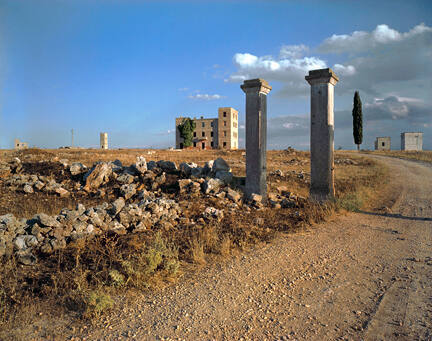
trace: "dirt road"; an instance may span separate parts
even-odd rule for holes
[[[347,215],[314,227],[305,232],[285,235],[265,246],[261,245],[247,253],[234,257],[225,264],[200,271],[196,277],[169,288],[151,297],[142,296],[132,305],[119,305],[116,315],[104,320],[97,326],[88,330],[87,339],[126,339],[149,340],[159,339],[214,340],[250,339],[258,340],[432,340],[432,167],[398,159],[380,158],[392,168],[392,186],[399,194],[391,213],[364,212]]]

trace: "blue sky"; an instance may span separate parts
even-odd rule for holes
[[[244,123],[244,94],[239,87],[243,79],[261,77],[269,81],[273,88],[268,101],[269,124],[268,141],[269,148],[308,148],[309,134],[309,90],[304,78],[310,68],[332,67],[341,79],[335,90],[335,145],[349,149],[354,148],[351,127],[352,96],[355,90],[359,90],[363,101],[365,120],[364,148],[372,148],[375,136],[392,136],[392,148],[400,147],[399,133],[403,131],[424,131],[424,148],[432,149],[432,1],[184,1],[0,0],[0,148],[11,148],[15,137],[39,147],[54,148],[70,144],[70,129],[75,130],[75,143],[84,147],[98,147],[100,131],[108,131],[110,147],[168,147],[174,145],[174,118],[179,115],[215,117],[219,106],[231,106],[240,111],[240,121]]]

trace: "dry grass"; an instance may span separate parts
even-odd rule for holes
[[[432,162],[432,151],[369,151],[371,152],[366,152],[368,153],[376,155],[381,155],[388,156],[405,159],[422,161],[425,162]]]
[[[336,165],[336,187],[338,202],[325,205],[315,205],[307,202],[298,208],[286,209],[240,210],[226,214],[221,222],[213,221],[184,226],[180,225],[170,230],[152,230],[145,233],[121,236],[107,234],[85,241],[81,240],[60,251],[41,259],[38,264],[30,269],[15,263],[14,259],[4,261],[0,273],[0,316],[1,324],[0,339],[14,339],[22,325],[28,324],[40,310],[60,316],[73,313],[78,318],[90,320],[97,318],[113,305],[113,297],[130,289],[155,290],[171,283],[188,268],[225,259],[235,250],[241,250],[257,243],[270,241],[277,233],[290,232],[327,219],[337,207],[351,209],[346,203],[353,198],[361,200],[353,206],[365,205],[377,194],[386,170],[377,163],[362,157],[348,155],[356,160],[357,165]],[[10,159],[16,156],[27,162],[67,158],[70,162],[79,161],[89,165],[96,161],[120,159],[124,164],[132,164],[138,155],[143,155],[149,160],[165,159],[180,162],[195,162],[202,165],[208,160],[222,157],[229,162],[236,176],[244,175],[244,158],[241,151],[159,151],[147,156],[145,150],[118,150],[114,151],[86,150],[27,150],[22,152],[0,151],[2,159]],[[309,185],[309,154],[305,152],[269,151],[268,156],[268,172],[280,169],[285,173],[283,177],[268,176],[269,190],[274,192],[278,186],[284,186],[294,193],[307,197]],[[56,215],[61,207],[72,207],[80,198],[70,198],[65,201],[46,196],[45,201],[24,199],[7,192],[7,188],[1,186],[2,198],[6,194],[10,196],[3,206],[4,212],[16,212],[15,206],[20,204],[21,216],[29,217],[42,211]],[[220,201],[215,198],[196,200],[186,196],[181,203],[184,215],[197,221],[206,206],[222,207]],[[86,204],[91,205],[99,199],[92,198]],[[299,171],[306,174],[303,179],[298,177]],[[342,153],[336,157],[348,157]]]

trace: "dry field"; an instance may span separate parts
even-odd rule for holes
[[[231,255],[259,242],[269,242],[276,234],[294,232],[308,225],[320,222],[341,209],[356,210],[362,207],[376,208],[381,206],[387,169],[378,163],[351,153],[336,153],[336,202],[320,206],[306,200],[310,183],[309,156],[306,151],[268,151],[268,192],[275,195],[287,191],[299,198],[298,203],[288,208],[272,208],[268,206],[257,209],[244,203],[239,203],[238,207],[228,209],[227,202],[218,197],[201,193],[186,194],[173,190],[174,186],[167,186],[166,196],[178,202],[183,217],[175,224],[156,226],[139,233],[120,235],[106,233],[87,240],[80,239],[48,255],[41,255],[37,263],[29,266],[19,264],[15,258],[4,258],[0,275],[0,339],[19,339],[23,336],[18,332],[23,325],[30,326],[35,316],[41,314],[67,316],[73,325],[98,318],[112,307],[119,295],[133,295],[134,290],[154,290],[178,281],[204,264],[212,264],[222,261]],[[243,151],[100,150],[48,150],[30,149],[22,151],[0,151],[0,160],[7,163],[17,157],[21,160],[25,172],[47,176],[53,175],[57,181],[67,181],[67,174],[60,169],[60,161],[81,162],[90,167],[94,162],[119,160],[125,165],[133,164],[140,154],[148,160],[167,160],[177,162],[194,162],[201,166],[207,161],[222,157],[231,167],[234,175],[240,177],[245,175],[245,157]],[[64,198],[43,192],[27,193],[6,186],[7,175],[0,174],[0,215],[11,213],[17,217],[29,219],[40,212],[55,216],[64,208],[74,209],[81,202],[88,208],[116,199],[118,192],[115,188],[104,196],[78,192]],[[210,206],[225,212],[222,219],[202,219],[203,210]],[[175,183],[180,175],[176,173],[167,176],[168,181]]]
[[[416,160],[426,162],[432,162],[432,151],[370,151],[372,152],[367,152],[375,155],[379,155],[388,156],[404,159],[412,160]]]

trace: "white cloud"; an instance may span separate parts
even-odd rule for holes
[[[335,64],[333,67],[334,72],[339,76],[351,76],[355,74],[356,72],[356,70],[354,66],[350,65],[345,66],[341,64]]]
[[[216,100],[221,99],[226,97],[218,94],[211,94],[213,95],[207,94],[195,94],[197,95],[192,95],[188,96],[188,98],[196,100]]]
[[[233,57],[233,63],[237,70],[224,80],[228,82],[241,82],[245,80],[259,77],[267,80],[281,82],[283,88],[276,95],[280,97],[290,97],[307,96],[309,87],[303,79],[309,70],[325,68],[330,66],[340,78],[337,88],[338,94],[351,93],[355,90],[360,90],[368,95],[379,96],[398,88],[398,94],[404,95],[399,90],[412,89],[414,85],[406,82],[411,81],[424,92],[432,88],[432,32],[432,28],[422,24],[417,25],[407,32],[400,32],[382,23],[370,32],[364,31],[356,31],[349,34],[334,35],[324,40],[315,51],[322,54],[309,55],[309,48],[305,45],[282,45],[278,56],[257,56],[250,53],[236,53]],[[338,55],[339,61],[332,66],[322,56],[329,53]]]
[[[302,45],[283,45],[280,50],[279,57],[280,59],[295,58],[301,58],[309,49],[306,45],[300,44]]]
[[[181,88],[179,88],[178,91],[183,92],[189,90],[189,88],[185,87]]]
[[[334,35],[324,40],[322,44],[318,48],[320,52],[329,53],[339,53],[346,52],[350,53],[362,51],[377,47],[381,45],[412,39],[432,31],[432,28],[427,26],[423,23],[421,23],[410,30],[410,31],[403,33],[397,31],[384,24],[378,25],[372,32],[356,31],[350,34]]]
[[[249,53],[236,53],[233,58],[233,62],[237,69],[239,70],[224,81],[237,82],[247,79],[260,77],[271,80],[288,81],[294,78],[298,80],[303,79],[305,74],[310,70],[314,69],[325,68],[326,64],[324,61],[317,57],[309,57],[297,58],[293,57],[302,50],[299,47],[299,51],[288,53],[286,46],[281,48],[280,57],[277,59],[271,56],[263,56],[261,57],[255,56]]]

